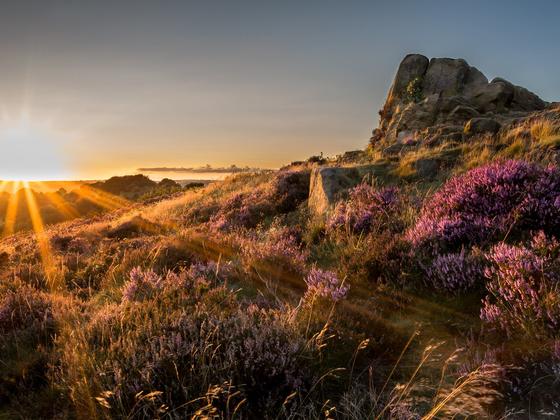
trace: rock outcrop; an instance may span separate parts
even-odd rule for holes
[[[311,172],[308,205],[310,212],[315,216],[325,216],[338,200],[344,197],[348,190],[358,184],[365,179],[378,177],[386,171],[386,165],[378,165],[371,164],[367,165],[347,166],[326,166],[313,168]]]
[[[522,87],[513,84],[501,78],[496,78],[489,82],[482,72],[471,66],[464,59],[438,58],[429,59],[417,53],[406,56],[400,64],[391,87],[385,104],[380,113],[381,118],[378,128],[373,131],[372,142],[385,140],[388,145],[421,140],[434,143],[445,140],[461,140],[471,135],[496,132],[505,121],[516,118],[533,111],[543,110],[548,104],[535,94]]]
[[[336,167],[318,167],[311,170],[310,189],[308,204],[309,208],[313,214],[318,215],[325,214],[329,209],[340,197],[340,193],[353,186],[357,185],[360,179],[359,173],[356,168]]]

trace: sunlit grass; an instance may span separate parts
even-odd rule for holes
[[[69,205],[57,194],[50,194],[46,196],[51,203],[52,203],[63,216],[68,219],[72,219],[80,217],[80,215],[74,208]]]
[[[32,191],[27,181],[23,181],[24,190],[25,194],[27,207],[35,234],[44,271],[47,281],[52,288],[56,288],[57,285],[53,283],[55,276],[55,267],[54,260],[51,249],[48,236],[46,232],[40,212],[35,199],[33,189]]]
[[[15,180],[12,184],[11,196],[10,196],[6,212],[5,219],[3,235],[5,236],[10,235],[14,233],[14,227],[16,222],[18,209],[19,200],[18,189],[20,186],[20,182]]]
[[[107,210],[114,210],[128,205],[131,203],[129,201],[119,196],[114,195],[91,187],[87,185],[84,185],[80,188],[75,190],[75,193],[81,197],[94,203]]]

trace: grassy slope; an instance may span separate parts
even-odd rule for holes
[[[458,298],[446,297],[421,288],[395,287],[386,282],[373,282],[364,262],[379,243],[374,239],[325,237],[320,223],[310,219],[304,202],[288,213],[276,214],[266,207],[259,215],[257,227],[225,234],[211,229],[211,217],[233,196],[262,190],[264,198],[276,174],[267,172],[255,176],[239,175],[224,182],[150,205],[137,205],[89,220],[80,220],[49,227],[46,233],[51,250],[53,271],[46,279],[36,241],[31,234],[19,234],[2,240],[1,247],[7,254],[1,265],[2,282],[13,283],[16,278],[43,291],[53,299],[57,325],[57,336],[37,353],[36,343],[24,344],[10,356],[2,355],[2,362],[10,369],[3,372],[0,388],[8,397],[0,401],[0,416],[16,417],[44,410],[44,417],[76,415],[76,410],[99,416],[104,412],[95,400],[95,387],[86,384],[88,359],[73,359],[73,368],[84,372],[66,372],[66,381],[82,378],[84,385],[61,381],[57,364],[70,363],[59,355],[74,343],[76,349],[85,344],[72,337],[75,331],[87,331],[93,319],[121,303],[123,288],[133,267],[153,268],[158,273],[185,268],[193,261],[213,262],[234,268],[227,284],[241,302],[265,300],[280,308],[296,308],[305,290],[303,275],[289,268],[290,260],[274,259],[270,261],[254,256],[254,249],[269,249],[268,238],[275,227],[297,227],[306,257],[306,267],[316,265],[338,271],[352,286],[350,297],[338,304],[334,316],[328,309],[301,313],[303,329],[294,328],[310,342],[314,340],[312,332],[320,333],[323,326],[328,324],[330,337],[323,352],[320,373],[342,368],[335,379],[328,376],[321,381],[321,396],[312,396],[319,404],[330,398],[332,405],[345,392],[352,394],[351,382],[368,384],[368,369],[375,369],[372,379],[378,389],[382,387],[407,340],[420,330],[391,379],[407,381],[430,343],[443,342],[430,356],[415,383],[422,384],[421,377],[436,387],[447,357],[471,339],[470,332],[479,330],[479,294]],[[383,162],[387,180],[400,184],[410,197],[420,200],[449,176],[493,159],[513,157],[552,162],[560,140],[557,113],[549,113],[537,120],[526,122],[504,133],[497,139],[483,138],[464,144],[445,144],[433,149],[419,147],[397,156],[382,156],[380,150],[372,149],[372,155]],[[434,181],[423,182],[415,177],[412,162],[427,155],[445,161],[446,167]],[[416,206],[409,205],[405,225],[413,224]],[[444,377],[444,386],[451,387],[455,376]],[[364,414],[356,408],[354,417],[359,418]],[[28,392],[24,396],[16,394],[23,389]],[[419,394],[431,396],[431,390]]]

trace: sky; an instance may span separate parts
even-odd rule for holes
[[[365,147],[399,62],[406,53],[418,52],[431,57],[461,57],[491,77],[499,76],[526,87],[550,101],[560,98],[559,1],[351,1],[184,0],[170,1],[110,1],[0,0],[0,178],[93,179],[134,172],[137,167],[166,166],[232,165],[273,168],[320,153],[331,155]]]

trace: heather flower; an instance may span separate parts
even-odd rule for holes
[[[502,243],[493,247],[487,258],[492,265],[486,269],[485,274],[488,279],[487,287],[489,294],[483,302],[483,307],[481,311],[481,319],[490,325],[506,332],[511,335],[517,332],[522,332],[534,335],[539,335],[556,332],[560,324],[560,292],[558,288],[559,273],[556,259],[540,255],[533,249],[520,246],[513,246]],[[532,243],[541,243],[543,239],[538,237]]]
[[[322,298],[336,302],[340,301],[346,297],[350,287],[344,284],[344,282],[340,280],[334,272],[316,268],[312,268],[305,280],[307,287],[307,289],[304,295],[304,301],[310,302],[317,298]]]
[[[443,290],[450,293],[456,293],[467,290],[471,288],[483,279],[483,269],[479,261],[477,261],[463,250],[461,252],[445,254],[436,256],[429,267],[426,270],[426,281],[437,290]]]
[[[237,192],[218,204],[218,208],[208,222],[211,230],[224,231],[231,230],[235,228],[254,228],[267,217],[294,211],[301,203],[307,199],[309,188],[309,171],[279,171],[271,181],[259,186],[251,191]]]
[[[140,301],[151,298],[157,291],[162,289],[164,285],[162,277],[150,269],[144,271],[141,267],[136,267],[131,270],[129,277],[129,281],[123,286],[123,301]]]
[[[528,230],[543,230],[548,233],[556,234],[560,227],[560,173],[556,167],[545,168],[533,163],[511,160],[504,162],[498,162],[476,168],[464,174],[451,179],[427,201],[415,226],[408,233],[409,240],[416,246],[430,246],[433,250],[442,249],[457,249],[464,245],[481,244],[508,236],[514,237]]]
[[[240,245],[242,255],[247,259],[250,265],[261,262],[273,262],[281,265],[296,272],[303,272],[305,269],[305,263],[307,254],[301,245],[297,232],[290,228],[273,226],[271,229],[265,231],[249,232],[242,238],[237,238]]]
[[[237,384],[241,399],[245,398],[253,413],[276,411],[289,394],[306,390],[312,380],[311,372],[305,368],[306,357],[311,353],[304,338],[296,334],[276,312],[250,307],[245,311],[240,308],[232,313],[212,314],[206,307],[196,307],[161,315],[158,324],[148,323],[143,330],[126,330],[125,336],[101,342],[110,348],[105,361],[98,369],[106,374],[101,377],[105,388],[110,390],[109,406],[133,407],[136,403],[135,395],[155,389],[162,392],[161,399],[166,405],[176,408],[181,417],[189,417],[197,408],[191,404],[205,393],[210,385],[227,381]],[[134,313],[123,313],[117,322],[138,322],[146,318],[141,306],[127,308]],[[105,328],[106,334],[118,331]]]
[[[334,230],[347,227],[352,233],[367,233],[373,230],[375,226],[391,224],[392,229],[398,222],[394,217],[400,205],[399,191],[393,187],[378,190],[374,187],[366,183],[362,183],[350,190],[349,195],[349,199],[338,203],[330,217],[327,223],[327,229]]]

